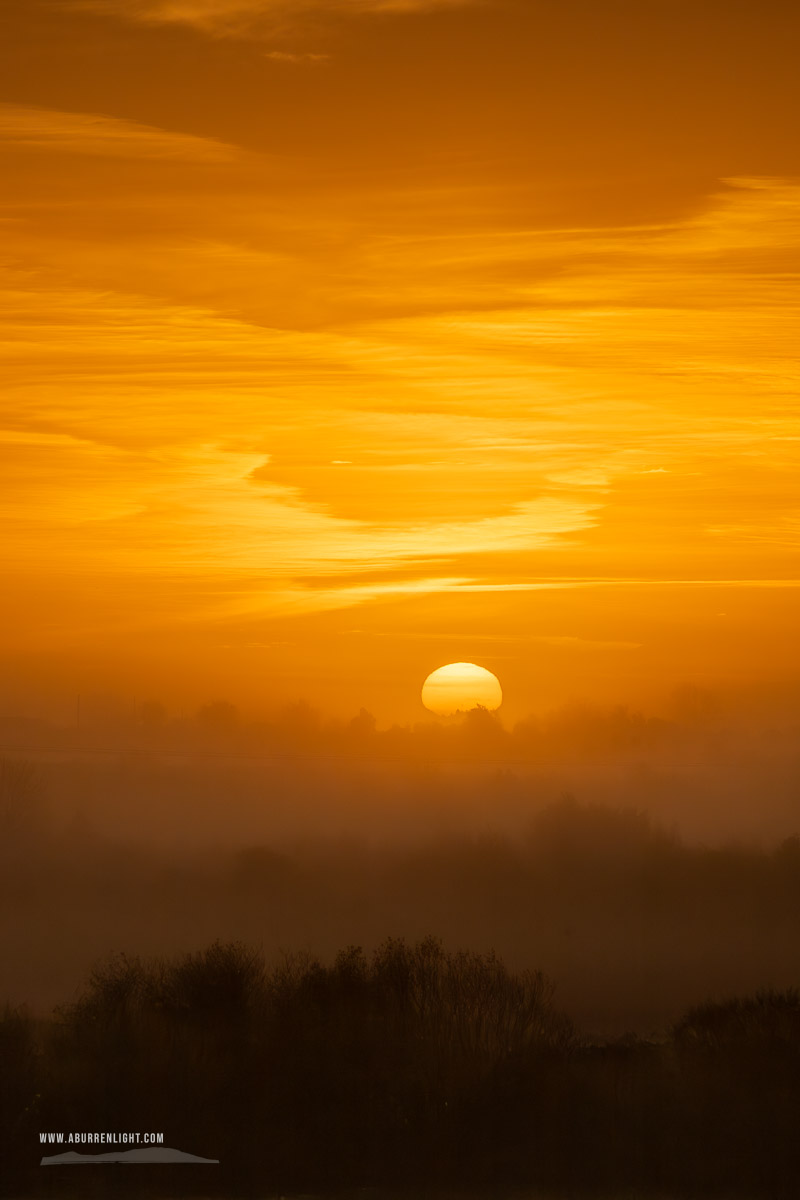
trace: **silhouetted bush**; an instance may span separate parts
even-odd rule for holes
[[[16,1182],[19,1174],[28,1161],[27,1149],[37,1135],[40,1068],[35,1023],[24,1011],[7,1008],[0,1016],[0,1163],[12,1186]]]
[[[330,966],[308,956],[289,956],[269,970],[258,953],[240,944],[215,944],[202,953],[152,963],[117,955],[94,969],[80,998],[58,1010],[48,1037],[49,1083],[44,1127],[62,1125],[65,1111],[76,1129],[140,1129],[145,1112],[149,1128],[168,1130],[170,1141],[193,1152],[223,1159],[233,1181],[262,1177],[284,1187],[354,1185],[460,1174],[460,1162],[468,1155],[475,1098],[506,1066],[535,1075],[539,1060],[568,1052],[575,1039],[569,1021],[552,1007],[552,987],[539,972],[510,973],[493,953],[449,952],[430,937],[415,945],[390,939],[369,957],[357,946],[341,952]]]
[[[554,1006],[552,985],[537,971],[510,972],[495,954],[448,950],[431,937],[414,944],[389,938],[371,955],[349,946],[328,965],[309,955],[289,955],[270,967],[258,952],[242,944],[216,943],[200,953],[151,962],[117,955],[94,969],[81,996],[39,1027],[22,1013],[8,1012],[0,1024],[4,1069],[0,1094],[3,1145],[15,1194],[33,1188],[21,1147],[36,1143],[38,1130],[164,1130],[168,1145],[222,1161],[219,1171],[199,1179],[167,1167],[157,1176],[170,1195],[214,1186],[224,1195],[363,1188],[497,1190],[542,1189],[555,1196],[629,1195],[790,1200],[800,1182],[800,994],[773,991],[693,1008],[659,1041],[628,1037],[603,1045],[581,1040]]]
[[[794,989],[781,992],[773,990],[760,991],[752,998],[736,998],[721,1002],[708,1003],[690,1009],[674,1027],[674,1036],[677,1044],[685,1050],[718,1054],[733,1046],[740,1050],[747,1044],[757,1047],[760,1053],[772,1050],[782,1055],[800,1056],[800,992]]]

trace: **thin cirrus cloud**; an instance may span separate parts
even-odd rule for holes
[[[286,25],[306,16],[382,14],[387,13],[399,14],[463,8],[475,4],[480,0],[76,0],[72,7],[151,24],[179,24],[191,26],[216,35],[233,35],[254,30],[262,26]]]
[[[264,53],[265,58],[275,61],[294,65],[298,64],[307,63],[313,64],[328,61],[330,56],[326,54],[292,52],[275,50]]]
[[[241,151],[219,140],[171,132],[147,125],[94,113],[69,112],[11,104],[0,104],[0,145],[7,150],[21,149],[47,153],[63,153],[97,157],[150,159],[215,164],[229,163],[240,157]]]
[[[425,595],[489,595],[555,587],[603,589],[682,578],[788,578],[796,455],[792,392],[796,314],[787,267],[800,225],[800,191],[794,182],[759,178],[729,183],[700,212],[657,227],[531,229],[454,230],[428,207],[427,224],[356,229],[333,192],[307,197],[299,185],[277,204],[271,162],[250,154],[246,168],[211,171],[196,188],[194,171],[162,172],[167,157],[198,159],[234,148],[108,117],[8,106],[0,109],[0,132],[15,154],[14,262],[0,304],[9,335],[0,352],[17,433],[0,448],[9,505],[6,555],[17,564],[18,601],[32,639],[42,635],[28,614],[43,590],[41,572],[63,562],[64,591],[94,636],[105,615],[86,606],[85,583],[117,605],[107,621],[215,622],[230,613],[295,614]],[[95,202],[98,155],[135,158],[131,170],[107,172],[102,209]],[[65,197],[51,184],[61,165],[81,189]],[[192,203],[175,205],[178,186],[192,189]],[[616,640],[641,639],[621,622]]]

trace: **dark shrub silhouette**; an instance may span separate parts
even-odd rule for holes
[[[358,946],[345,949],[330,966],[308,956],[289,956],[269,970],[258,952],[239,944],[215,944],[202,953],[151,963],[118,955],[94,970],[80,999],[60,1009],[48,1043],[51,1072],[48,1105],[51,1123],[65,1110],[76,1128],[140,1128],[145,1112],[149,1128],[168,1130],[170,1141],[190,1151],[223,1159],[232,1179],[249,1180],[254,1172],[283,1187],[357,1184],[448,1175],[468,1151],[476,1099],[507,1068],[535,1074],[539,1060],[568,1051],[574,1039],[569,1021],[552,1007],[552,985],[538,972],[510,973],[493,953],[449,952],[430,937],[415,945],[389,939],[369,958]]]
[[[793,991],[762,991],[754,997],[707,1004],[691,1009],[675,1027],[673,1036],[684,1095],[682,1111],[688,1158],[700,1164],[698,1174],[710,1181],[726,1181],[730,1186],[747,1177],[759,1194],[796,1195],[800,1176],[800,1146],[797,1133],[800,1120],[800,993]]]
[[[0,1162],[11,1183],[15,1183],[27,1160],[26,1150],[36,1135],[39,1102],[40,1068],[35,1022],[23,1011],[6,1008],[0,1017]]]
[[[704,1004],[690,1009],[674,1027],[674,1036],[677,1044],[683,1049],[718,1054],[733,1045],[740,1049],[748,1043],[758,1049],[759,1053],[773,1051],[794,1057],[800,1056],[800,990],[791,989],[782,992],[767,990],[756,993],[755,997]]]
[[[0,1022],[0,1110],[6,1178],[14,1195],[37,1189],[38,1130],[164,1130],[167,1145],[221,1161],[220,1169],[199,1179],[186,1168],[153,1168],[147,1184],[164,1194],[333,1192],[366,1187],[508,1194],[524,1189],[556,1196],[742,1197],[786,1200],[797,1195],[800,1178],[800,996],[794,990],[695,1006],[660,1040],[581,1041],[553,1004],[552,985],[537,971],[510,972],[495,954],[448,950],[431,937],[413,944],[390,938],[371,955],[349,946],[328,965],[309,955],[287,955],[273,967],[246,945],[215,943],[205,951],[165,961],[114,956],[93,971],[81,996],[43,1024],[11,1011]]]

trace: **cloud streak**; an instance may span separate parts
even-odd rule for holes
[[[236,160],[241,152],[236,148],[218,140],[171,132],[155,127],[93,113],[68,112],[10,104],[0,104],[0,144],[7,150],[28,150],[37,152],[75,154],[86,156],[222,164]]]
[[[156,25],[171,24],[186,25],[216,36],[235,36],[263,29],[295,25],[298,20],[324,16],[357,16],[381,14],[402,14],[459,9],[475,4],[479,0],[77,0],[72,7],[137,22]]]
[[[329,60],[330,56],[326,54],[293,52],[277,50],[272,50],[264,54],[264,57],[270,60],[293,65],[305,63],[315,64]]]
[[[615,616],[582,629],[556,613],[564,639],[647,644],[630,590],[645,587],[671,613],[677,589],[689,596],[680,606],[724,608],[728,599],[705,600],[708,589],[777,595],[794,588],[796,423],[788,401],[795,312],[783,260],[800,227],[800,193],[791,182],[743,181],[710,200],[707,212],[660,227],[462,232],[430,221],[430,229],[355,229],[336,192],[294,193],[267,156],[242,153],[242,166],[216,172],[174,171],[162,198],[163,159],[203,163],[236,148],[111,118],[5,105],[0,124],[15,188],[13,256],[0,310],[9,334],[0,349],[13,422],[0,446],[9,505],[7,553],[17,566],[18,607],[37,640],[42,626],[26,616],[43,594],[42,571],[61,570],[71,628],[198,627],[230,619],[258,620],[424,602],[439,620],[436,596],[475,611],[488,602],[521,605],[510,629],[531,633],[528,604],[589,589]],[[51,187],[51,162],[62,149],[83,157],[67,164],[80,189],[65,199]],[[125,172],[105,171],[102,209],[96,203],[101,157],[136,159]],[[563,656],[575,642],[537,640],[537,653]],[[106,607],[101,614],[84,594],[89,585]]]

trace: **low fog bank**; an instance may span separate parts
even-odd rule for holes
[[[263,840],[284,844],[297,838],[354,836],[374,842],[412,840],[437,834],[492,831],[523,835],[538,811],[561,794],[572,793],[585,802],[636,807],[691,841],[773,843],[795,833],[800,822],[800,690],[791,687],[716,693],[685,685],[664,700],[653,714],[618,706],[606,709],[575,703],[507,727],[502,718],[480,709],[448,720],[430,718],[415,725],[382,729],[365,709],[347,723],[326,718],[303,702],[283,707],[266,720],[249,720],[226,700],[202,704],[192,716],[173,716],[155,701],[131,706],[113,698],[83,698],[72,728],[20,717],[0,717],[0,754],[35,763],[50,832],[81,826],[85,834],[183,849],[206,846],[238,848]]]
[[[246,827],[262,836],[244,836],[241,823],[214,847],[207,836],[253,804],[239,773],[203,770],[196,764],[62,762],[46,768],[5,758],[0,765],[5,827],[0,849],[0,1002],[30,1003],[40,1012],[70,996],[96,960],[114,951],[145,955],[185,952],[217,940],[244,940],[275,960],[283,950],[305,950],[328,959],[344,945],[373,948],[388,938],[440,937],[446,946],[498,951],[514,969],[540,969],[557,982],[559,1003],[582,1030],[597,1034],[646,1032],[665,1025],[696,1001],[800,984],[800,838],[791,835],[769,844],[691,844],[643,810],[653,794],[643,774],[639,780],[640,805],[632,806],[633,781],[624,804],[606,805],[567,796],[535,805],[527,782],[495,772],[420,775],[410,796],[396,780],[392,804],[451,813],[450,825],[414,837],[361,839],[352,832],[357,812],[388,804],[373,775],[359,776],[363,791],[349,792],[354,775],[327,782],[318,770],[319,795],[307,791],[309,775],[293,784],[311,814],[332,810],[325,832],[301,833],[288,819],[269,837],[272,810],[291,814],[291,799],[279,791],[273,806]],[[82,814],[60,822],[46,815],[60,784],[60,796],[92,795]],[[514,830],[492,828],[495,809],[516,813]],[[186,823],[186,846],[155,836],[164,827],[175,830]],[[125,830],[109,817],[100,828],[103,805],[127,812]],[[349,813],[350,833],[334,835],[340,811]],[[455,827],[465,808],[481,830]],[[204,837],[191,838],[197,823]]]
[[[84,704],[79,729],[7,718],[0,731],[0,999],[45,1008],[68,997],[95,960],[111,952],[182,953],[217,939],[249,941],[273,957],[283,948],[330,956],[345,944],[375,947],[387,937],[441,937],[446,945],[498,950],[513,967],[543,969],[557,982],[560,1002],[584,1030],[614,1033],[660,1027],[696,1000],[800,983],[800,802],[800,725],[795,693],[738,698],[684,688],[656,715],[575,705],[509,727],[486,711],[382,731],[365,711],[346,723],[327,720],[304,704],[288,706],[264,722],[250,722],[224,701],[203,705],[193,717],[172,718],[156,703],[124,711],[111,702]]]

